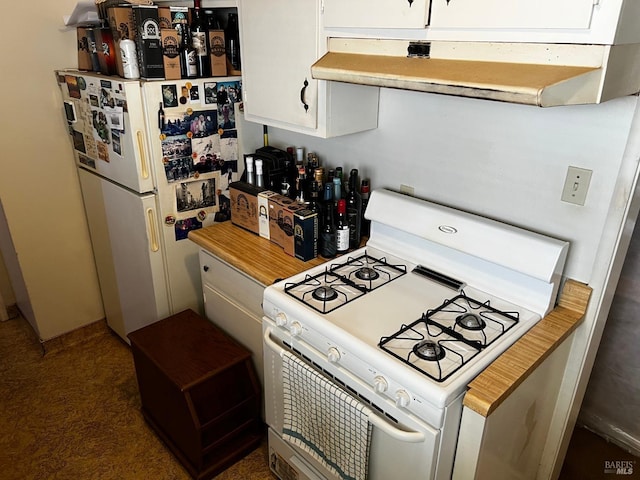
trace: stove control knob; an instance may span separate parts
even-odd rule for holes
[[[388,390],[388,383],[384,377],[382,376],[376,376],[374,379],[374,390],[378,393],[382,393]]]
[[[285,313],[283,312],[278,312],[275,317],[275,321],[276,325],[280,327],[284,327],[287,323],[287,317]]]
[[[298,322],[292,322],[290,326],[290,333],[294,336],[299,336],[302,332],[302,325]]]
[[[339,361],[341,357],[340,353],[338,349],[334,347],[330,347],[327,352],[327,357],[330,363],[335,363]]]
[[[395,401],[397,406],[400,407],[407,407],[409,404],[411,399],[409,393],[405,390],[401,389],[397,391],[396,390]]]

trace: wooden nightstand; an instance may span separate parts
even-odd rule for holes
[[[264,436],[264,427],[260,419],[261,393],[249,351],[215,327],[212,323],[189,309],[129,334],[134,359],[142,406],[142,412],[146,420],[195,479],[208,479],[219,473],[257,447]]]

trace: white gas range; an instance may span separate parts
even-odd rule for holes
[[[366,214],[373,224],[367,246],[266,288],[264,296],[265,394],[272,470],[283,479],[296,478],[415,478],[415,471],[423,472],[420,478],[446,479],[451,475],[464,392],[469,382],[554,306],[569,243],[456,210],[385,190],[373,191]]]

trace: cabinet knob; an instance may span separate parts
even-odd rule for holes
[[[209,267],[206,265],[204,265],[203,268],[204,271],[207,272],[209,271]]]

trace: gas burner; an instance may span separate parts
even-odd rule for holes
[[[419,357],[424,360],[431,361],[439,361],[445,357],[445,350],[437,343],[429,339],[426,339],[414,345],[413,352]]]
[[[456,335],[460,335],[470,342],[476,342],[483,348],[487,347],[520,322],[518,312],[500,310],[492,306],[489,301],[481,302],[469,297],[463,292],[459,295],[446,301],[440,306],[427,312],[429,320],[446,329],[454,331]]]
[[[323,271],[315,275],[306,275],[301,281],[285,284],[285,292],[310,307],[323,314],[328,313],[358,298],[367,292],[366,287],[333,273],[328,268]]]
[[[335,289],[330,286],[323,285],[315,289],[312,294],[313,298],[320,301],[330,301],[334,300],[339,296]]]
[[[374,268],[365,266],[356,270],[355,275],[358,279],[363,280],[369,281],[377,279],[380,275]]]
[[[486,326],[486,322],[475,313],[465,313],[456,317],[456,324],[465,329],[475,331],[484,329]]]
[[[332,273],[338,275],[356,283],[359,283],[369,291],[374,290],[398,278],[406,273],[407,269],[406,265],[400,264],[392,264],[388,262],[386,257],[374,257],[365,252],[356,256],[350,256],[345,259],[338,259],[330,268]]]

